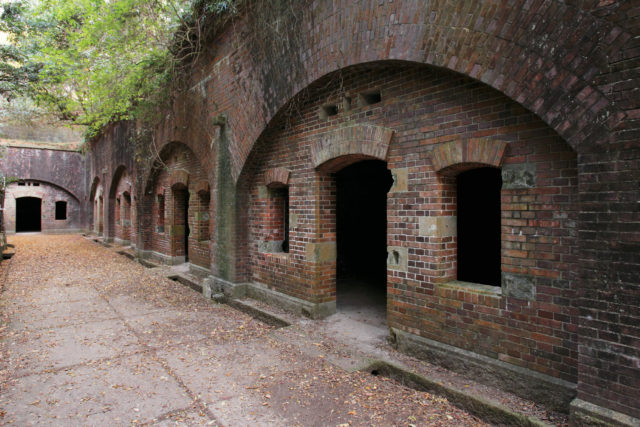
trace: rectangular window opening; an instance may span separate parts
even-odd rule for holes
[[[157,197],[158,214],[157,215],[157,229],[156,227],[157,232],[162,233],[164,232],[165,210],[165,199],[164,195],[163,195],[158,194]]]
[[[265,252],[274,253],[289,253],[289,190],[288,186],[281,186],[279,187],[270,189],[270,195],[267,207],[266,213],[265,232],[266,230],[265,241]]]
[[[284,223],[284,228],[283,232],[284,234],[284,238],[282,246],[283,252],[288,253],[289,251],[289,189],[290,188],[286,187],[284,193],[284,205],[283,209]]]
[[[461,281],[494,286],[501,286],[501,216],[500,195],[502,183],[500,169],[494,168],[478,168],[460,173],[457,178],[457,279]]]
[[[55,220],[66,220],[67,218],[67,202],[65,201],[57,201],[55,204]]]

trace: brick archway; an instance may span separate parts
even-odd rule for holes
[[[439,0],[427,3],[416,1],[385,3],[372,8],[375,19],[361,12],[364,5],[358,2],[340,7],[327,7],[322,1],[304,15],[301,28],[309,30],[300,34],[299,50],[290,49],[280,61],[304,68],[295,80],[268,61],[244,64],[222,64],[221,74],[237,68],[259,68],[258,75],[266,76],[263,84],[242,79],[238,83],[237,101],[227,111],[229,124],[243,130],[232,143],[232,176],[237,181],[255,141],[266,126],[289,100],[319,79],[345,67],[388,60],[412,62],[447,69],[480,81],[499,91],[536,114],[579,152],[578,146],[595,137],[604,136],[627,119],[627,115],[609,93],[607,83],[598,83],[593,77],[599,73],[608,73],[609,64],[618,58],[621,50],[633,37],[628,28],[622,28],[604,18],[614,7],[608,2],[589,7],[570,4],[557,0],[546,2],[531,2],[519,0],[508,8],[498,8],[488,0],[467,2],[463,5]],[[252,99],[256,91],[270,95],[249,105],[239,100]],[[573,25],[568,25],[557,16],[570,16]],[[317,31],[317,28],[333,28],[330,32]],[[311,18],[315,24],[308,24],[303,20]],[[310,58],[301,65],[298,58]],[[335,40],[342,40],[337,50]]]

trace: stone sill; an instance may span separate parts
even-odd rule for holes
[[[450,289],[460,290],[464,291],[468,291],[480,294],[494,296],[502,296],[502,288],[498,286],[494,286],[461,281],[456,280],[452,280],[444,283],[433,285],[436,287]]]
[[[259,252],[263,255],[267,257],[276,258],[283,260],[285,260],[289,259],[291,253],[287,252]]]

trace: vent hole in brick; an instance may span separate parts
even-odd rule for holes
[[[334,116],[338,114],[338,106],[336,105],[325,105],[320,108],[320,117],[325,120],[332,116]]]
[[[360,102],[362,106],[372,105],[375,104],[380,103],[382,99],[380,91],[376,91],[370,92],[360,94]]]
[[[352,106],[352,98],[348,96],[345,96],[343,99],[343,111],[347,111],[351,110]]]

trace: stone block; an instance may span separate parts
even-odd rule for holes
[[[299,216],[297,215],[299,214],[291,213],[289,217],[289,228],[290,230],[294,229],[298,227],[298,222]]]
[[[526,164],[506,165],[502,167],[502,182],[503,180],[502,189],[526,189],[535,187],[536,183],[536,164],[530,163],[524,163]]]
[[[388,246],[387,250],[388,254],[387,261],[387,267],[390,269],[400,271],[408,271],[408,249],[404,247],[394,246]]]
[[[504,296],[516,298],[530,301],[535,300],[535,285],[530,278],[526,276],[502,272],[502,291]]]
[[[436,237],[440,238],[445,237],[453,237],[457,235],[457,216],[427,216],[425,217],[420,217],[419,222],[419,235],[427,237]]]
[[[202,282],[202,288],[203,296],[207,299],[211,299],[213,293],[213,289],[216,287],[214,279],[207,277],[209,278],[205,278]]]
[[[257,187],[258,193],[258,198],[268,198],[269,196],[269,191],[266,185],[260,185]]]
[[[257,241],[259,252],[266,253],[279,253],[283,252],[282,246],[283,242],[282,240],[276,240],[272,241]]]
[[[322,242],[318,243],[307,243],[306,248],[306,257],[307,261],[315,263],[319,263],[330,262],[335,261],[337,256],[336,247],[336,242]]]
[[[185,227],[182,225],[175,225],[168,228],[170,229],[169,234],[173,236],[180,236],[185,234]]]
[[[404,192],[408,191],[408,168],[398,168],[396,169],[391,169],[391,172],[394,183],[388,193],[393,193]]]

